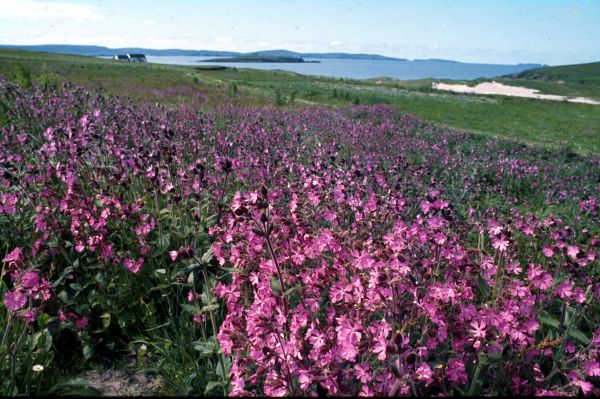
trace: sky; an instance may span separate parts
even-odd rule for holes
[[[273,49],[285,49],[301,52],[335,52],[372,53],[403,58],[440,58],[467,62],[508,64],[533,62],[554,65],[600,61],[600,0],[317,0],[144,0],[140,1],[114,0],[0,0],[0,44],[85,44],[112,47],[131,47],[224,50],[245,52]]]

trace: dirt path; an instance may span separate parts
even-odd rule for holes
[[[539,93],[539,90],[507,85],[492,81],[493,82],[483,82],[473,87],[459,84],[433,83],[431,88],[439,90],[445,90],[460,93],[487,94],[513,96],[540,99],[558,101],[565,101],[575,103],[583,103],[587,104],[600,105],[600,101],[582,97],[571,98],[566,96],[546,94]]]
[[[92,370],[86,373],[85,377],[89,382],[90,386],[97,389],[101,392],[101,396],[155,396],[160,393],[161,385],[160,379],[152,376],[148,376],[139,371],[132,373],[128,373],[122,370]]]

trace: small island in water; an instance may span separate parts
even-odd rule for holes
[[[292,56],[268,55],[241,55],[243,56],[229,57],[223,57],[199,61],[197,62],[228,62],[251,63],[320,63],[320,61],[305,61],[302,57]]]

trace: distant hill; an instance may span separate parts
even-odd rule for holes
[[[67,54],[89,56],[112,56],[116,54],[133,53],[142,53],[146,55],[157,56],[211,56],[215,57],[224,56],[236,56],[241,54],[235,52],[223,51],[201,50],[165,49],[152,49],[132,47],[124,48],[111,48],[100,46],[76,45],[54,45],[32,45],[28,46],[20,45],[0,45],[0,48],[10,48],[24,50]]]
[[[129,48],[111,48],[100,46],[76,45],[64,45],[50,44],[48,45],[0,45],[0,48],[9,48],[25,50],[78,55],[91,56],[112,56],[116,54],[131,53],[141,53],[152,56],[187,56],[210,57],[228,57],[251,56],[281,56],[307,58],[359,59],[380,60],[405,60],[403,59],[383,56],[375,54],[328,53],[300,53],[287,50],[273,50],[245,53],[226,51],[202,50],[168,49],[153,49],[133,47]]]
[[[268,50],[266,51],[260,51],[249,53],[246,55],[269,56],[286,56],[308,58],[338,59],[358,59],[381,60],[388,60],[403,61],[406,59],[389,57],[375,54],[366,54],[360,53],[356,54],[346,53],[300,53],[287,50]]]
[[[296,56],[274,55],[242,55],[244,56],[230,57],[225,58],[221,57],[202,61],[203,62],[228,62],[251,63],[317,63],[320,61],[306,61],[301,57]]]
[[[592,84],[600,87],[600,61],[594,63],[578,64],[546,67],[527,69],[519,73],[508,75],[507,77],[515,79],[550,81],[560,81],[581,84]]]

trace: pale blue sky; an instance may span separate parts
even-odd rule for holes
[[[91,44],[112,47],[130,47],[202,49],[249,51],[283,48],[303,52],[365,52],[405,58],[442,58],[470,62],[497,63],[539,62],[551,65],[600,61],[600,0],[512,0],[502,1],[480,0],[360,0],[242,0],[238,1],[212,0],[129,1],[123,0],[0,0],[0,44]]]

